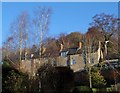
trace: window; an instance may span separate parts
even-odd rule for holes
[[[73,64],[76,64],[76,60],[74,58],[73,60]]]
[[[61,56],[64,57],[68,56],[67,55],[67,52],[61,52]]]
[[[72,65],[76,64],[76,62],[75,58],[72,58],[71,62],[71,66]]]

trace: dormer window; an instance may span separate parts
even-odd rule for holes
[[[62,51],[61,54],[62,57],[66,57],[68,53],[68,51]]]

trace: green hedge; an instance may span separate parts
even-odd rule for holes
[[[90,88],[88,87],[90,86],[78,86],[74,88],[76,89],[75,90],[79,91],[80,92],[88,93],[92,93],[92,89]]]

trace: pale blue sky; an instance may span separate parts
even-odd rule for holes
[[[66,2],[62,3],[63,2],[58,3],[48,2],[45,3],[39,2],[34,3],[26,2],[27,3],[23,2],[16,3],[10,2],[5,2],[7,3],[2,3],[2,41],[5,41],[9,35],[10,33],[9,28],[10,30],[10,25],[21,12],[26,11],[32,16],[33,16],[33,12],[36,7],[41,6],[47,6],[52,8],[53,13],[50,21],[49,30],[49,35],[52,36],[56,36],[60,34],[61,33],[66,33],[66,34],[70,33],[74,31],[78,31],[82,33],[85,33],[90,26],[89,23],[93,22],[92,21],[92,17],[97,14],[103,13],[110,14],[115,14],[113,15],[118,16],[118,3],[112,2],[110,3],[106,2],[100,3],[102,2],[95,2],[97,3],[91,2],[81,2],[69,3],[71,2],[64,3]]]

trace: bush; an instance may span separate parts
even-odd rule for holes
[[[105,87],[106,83],[105,79],[104,78],[101,74],[99,70],[95,72],[91,72],[92,79],[92,83],[93,87],[100,88]]]
[[[39,79],[41,83],[41,91],[44,93],[64,93],[68,92],[66,93],[70,92],[70,91],[74,85],[73,71],[69,68],[67,67],[54,67],[50,64],[46,64],[44,65],[38,69]]]
[[[110,87],[108,88],[106,88],[107,93],[108,92],[112,92],[112,88]]]
[[[79,86],[75,87],[80,91],[80,93],[82,92],[87,93],[92,93],[92,89],[87,86]]]
[[[92,88],[93,93],[95,93],[99,90],[97,88]]]
[[[73,93],[80,93],[80,90],[78,88],[74,88],[72,92]]]
[[[2,68],[2,74],[3,72],[2,77],[2,89],[3,87],[2,92],[5,93],[14,93],[19,92],[24,93],[22,92],[27,93],[26,90],[27,92],[28,82],[28,75],[21,72],[14,68],[9,65],[5,66],[7,65],[3,65]]]

